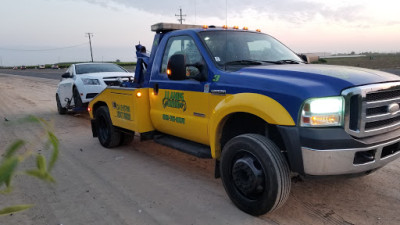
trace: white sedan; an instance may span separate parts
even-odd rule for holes
[[[78,64],[72,64],[62,76],[62,78],[58,86],[56,95],[57,107],[59,114],[65,114],[70,109],[77,111],[85,110],[88,102],[101,92],[108,86],[119,86],[124,81],[133,81],[134,77],[134,73],[130,73],[118,65],[110,63],[80,63]]]

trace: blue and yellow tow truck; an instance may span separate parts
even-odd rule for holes
[[[90,102],[89,107],[93,134],[105,148],[111,148],[131,142],[135,134],[143,140],[152,139],[156,142],[202,158],[214,158],[216,163],[215,176],[221,177],[226,191],[233,203],[243,211],[253,215],[260,215],[276,209],[285,203],[289,195],[292,175],[297,174],[306,177],[315,177],[337,175],[361,175],[369,173],[400,157],[400,80],[398,76],[380,71],[351,67],[309,64],[276,39],[259,31],[250,31],[246,28],[203,26],[160,23],[152,26],[155,36],[150,55],[144,46],[136,45],[137,63],[134,82],[125,82],[121,87],[108,87]]]

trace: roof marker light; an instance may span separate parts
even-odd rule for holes
[[[248,27],[246,26],[242,28],[244,29],[242,30],[248,30]]]
[[[261,32],[261,29],[258,29],[255,31],[260,32]]]
[[[234,28],[232,29],[236,29],[236,30],[240,28],[236,25],[232,27]]]
[[[228,29],[228,26],[227,25],[223,25],[222,28],[224,29]]]
[[[204,29],[208,29],[208,26],[207,25],[203,25],[202,28]]]

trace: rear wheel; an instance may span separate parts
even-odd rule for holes
[[[62,114],[66,114],[67,110],[67,109],[62,107],[58,94],[56,94],[57,109],[59,114],[64,115]]]
[[[108,106],[101,106],[100,108],[96,110],[95,114],[95,118],[97,130],[98,138],[102,146],[109,148],[115,147],[119,145],[121,141],[121,132],[115,129],[110,118],[109,111],[107,107]]]
[[[245,134],[233,138],[225,145],[222,152],[220,165],[221,177],[226,191],[233,203],[241,210],[252,215],[258,216],[274,210],[283,205],[288,198],[291,184],[289,167],[283,155],[275,144],[270,140],[262,135],[254,134]]]

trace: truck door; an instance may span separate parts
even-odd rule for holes
[[[169,38],[165,48],[161,62],[155,64],[158,66],[153,68],[150,84],[155,92],[150,99],[151,108],[150,112],[152,121],[155,128],[160,131],[179,137],[205,144],[209,144],[208,133],[208,121],[209,117],[208,112],[208,93],[203,92],[206,85],[207,68],[206,64],[193,39],[189,36],[177,36]],[[167,66],[169,58],[175,54],[183,54],[186,59],[186,64],[199,64],[201,69],[192,66],[186,67],[187,80],[169,80],[167,74]]]

